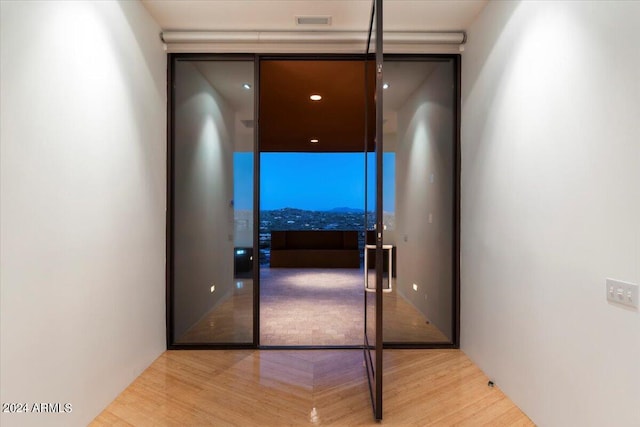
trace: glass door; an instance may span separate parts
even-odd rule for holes
[[[383,340],[382,313],[383,291],[391,286],[391,269],[388,270],[387,280],[384,280],[384,252],[383,181],[383,158],[382,71],[383,63],[382,40],[382,0],[373,0],[365,64],[365,84],[367,88],[366,134],[364,148],[365,156],[365,229],[364,274],[365,289],[364,304],[365,319],[364,336],[364,356],[374,415],[377,420],[382,420]]]

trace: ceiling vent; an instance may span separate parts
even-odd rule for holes
[[[296,16],[296,25],[303,25],[324,26],[331,25],[331,20],[332,20],[331,16]]]
[[[251,129],[254,127],[254,120],[240,120],[241,122],[246,128]]]

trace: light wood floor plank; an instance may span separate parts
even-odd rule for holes
[[[380,426],[373,419],[368,388],[361,350],[315,350],[299,351],[222,350],[218,351],[166,351],[92,422],[92,426],[296,426],[303,425]],[[385,350],[384,399],[384,426],[533,426],[532,422],[496,387],[487,387],[487,378],[460,350]]]

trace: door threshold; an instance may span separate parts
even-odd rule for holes
[[[262,345],[258,346],[258,350],[361,350],[365,347],[362,345],[320,345],[322,346],[314,345]]]

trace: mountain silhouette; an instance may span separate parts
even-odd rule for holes
[[[364,211],[363,209],[346,207],[337,207],[328,211],[328,212],[339,213],[363,213]]]

